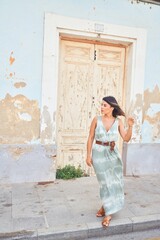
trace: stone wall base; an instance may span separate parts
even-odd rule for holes
[[[11,145],[6,144],[4,145],[0,145],[0,180],[1,184],[4,183],[15,183],[32,182],[53,181],[55,180],[56,170],[55,165],[56,149],[54,145],[47,145],[33,144],[27,145],[29,144],[25,144],[19,145],[21,144]]]
[[[154,143],[152,144],[148,143],[140,144],[136,143],[132,144],[128,143],[129,144],[125,143],[123,145],[123,149],[122,158],[124,166],[124,175],[126,176],[143,175],[160,174],[160,143]]]

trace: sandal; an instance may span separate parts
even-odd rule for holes
[[[101,207],[97,213],[96,215],[97,217],[101,217],[105,216],[105,212],[103,207]]]
[[[102,226],[106,227],[110,227],[109,226],[111,220],[111,216],[108,216],[104,217],[104,218],[102,222]]]

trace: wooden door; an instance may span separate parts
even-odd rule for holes
[[[86,169],[85,156],[86,158],[86,143],[89,131],[90,123],[94,116],[99,114],[101,98],[108,95],[114,95],[122,104],[123,94],[124,62],[125,58],[125,48],[113,47],[102,45],[96,45],[91,43],[77,42],[62,40],[60,47],[60,62],[59,81],[58,96],[57,119],[57,167],[62,167],[68,164],[75,165],[76,167],[81,166],[82,169]]]
[[[96,114],[98,114],[100,109],[100,105],[101,101],[104,96],[114,96],[122,107],[123,105],[123,91],[125,86],[124,83],[124,76],[125,48],[107,46],[103,45],[95,45],[95,51],[94,72],[94,94],[95,102]]]
[[[60,49],[61,53],[60,62],[60,70],[59,85],[58,94],[57,129],[57,167],[62,166],[69,164],[77,166],[85,167],[84,158],[85,160],[86,140],[88,131],[88,127],[92,117],[92,106],[90,100],[92,95],[93,85],[93,56],[94,46],[91,44],[82,43],[80,44],[75,42],[67,41],[61,41],[61,45]]]

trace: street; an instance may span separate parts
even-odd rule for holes
[[[160,240],[160,228],[158,229],[150,230],[146,231],[134,232],[126,234],[122,234],[109,236],[99,238],[97,237],[89,239],[92,240]]]

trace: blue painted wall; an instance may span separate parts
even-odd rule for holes
[[[86,19],[120,25],[144,28],[147,30],[146,68],[145,69],[145,85],[144,90],[147,89],[152,92],[156,85],[160,86],[160,6],[141,3],[137,4],[135,1],[132,5],[131,0],[46,0],[0,0],[0,80],[1,84],[0,99],[6,98],[5,97],[8,92],[12,96],[19,94],[21,94],[32,100],[37,100],[40,108],[41,104],[41,90],[42,72],[43,50],[44,24],[44,16],[45,12],[50,12],[61,15],[77,18]],[[27,86],[17,88],[13,85],[17,82],[24,82]],[[13,57],[15,61],[11,64]],[[145,140],[145,130],[143,137]]]

